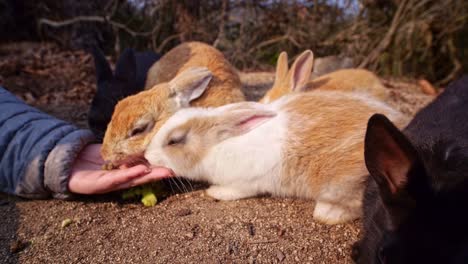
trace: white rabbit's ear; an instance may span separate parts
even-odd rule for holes
[[[285,81],[287,77],[288,71],[288,57],[287,53],[283,51],[280,54],[277,61],[275,77],[274,86],[278,85]]]
[[[277,115],[274,111],[267,110],[263,109],[257,109],[248,107],[250,108],[231,110],[219,117],[220,129],[217,135],[223,139],[244,134],[254,129]]]
[[[290,90],[293,91],[302,91],[302,90],[309,80],[312,72],[314,60],[314,56],[311,50],[306,50],[296,59],[291,67],[290,74]]]
[[[169,86],[174,96],[180,107],[189,107],[190,102],[198,98],[203,94],[212,78],[212,73],[205,67],[193,67],[188,69],[177,75],[174,79],[169,82]]]

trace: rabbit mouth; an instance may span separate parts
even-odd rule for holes
[[[150,166],[150,164],[147,159],[142,155],[144,154],[134,154],[136,155],[127,156],[126,158],[115,161],[108,161],[103,165],[103,169],[109,170],[123,168],[129,168],[138,165],[144,165],[148,167]]]
[[[121,167],[123,165],[128,167],[132,167],[138,165],[144,165],[148,167],[151,165],[149,163],[143,155],[139,155],[141,156],[134,156],[126,159],[121,163]]]

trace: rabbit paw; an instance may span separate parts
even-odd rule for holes
[[[254,196],[251,192],[243,190],[238,189],[240,188],[221,186],[210,186],[206,191],[208,195],[218,200],[236,200],[249,197]]]
[[[317,201],[314,211],[313,215],[314,219],[319,221],[330,225],[344,223],[355,219],[359,217],[359,209],[355,209],[355,210],[326,202]]]

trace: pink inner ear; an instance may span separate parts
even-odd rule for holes
[[[238,124],[237,125],[238,128],[245,132],[249,131],[263,123],[272,118],[274,116],[266,115],[256,115],[244,120]]]
[[[298,61],[295,67],[293,75],[293,81],[291,89],[293,91],[300,91],[307,82],[311,74],[312,69],[312,65],[310,60],[308,60],[310,56],[306,56],[299,61]]]

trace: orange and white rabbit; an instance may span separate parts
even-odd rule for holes
[[[318,91],[307,93],[294,93],[283,97],[269,104],[250,102],[235,103],[216,108],[189,108],[180,110],[169,119],[153,137],[145,153],[145,157],[153,166],[164,166],[172,169],[176,175],[195,180],[207,181],[211,185],[207,191],[208,195],[220,200],[233,200],[265,194],[286,197],[298,197],[315,199],[317,203],[314,212],[314,218],[324,223],[333,224],[349,221],[360,216],[365,177],[368,173],[364,163],[364,137],[368,118],[375,113],[383,113],[399,125],[404,121],[404,117],[392,108],[368,95],[342,92]]]
[[[101,151],[103,158],[115,167],[123,164],[141,161],[143,152],[151,138],[170,116],[180,109],[186,107],[193,106],[214,107],[246,100],[241,90],[241,83],[237,72],[218,50],[206,44],[199,42],[188,42],[177,46],[162,57],[149,71],[145,88],[147,90],[122,100],[117,104],[105,134]]]
[[[311,80],[310,77],[312,73],[314,58],[312,51],[306,50],[296,59],[292,65],[290,70],[288,70],[288,60],[286,52],[282,52],[278,58],[275,79],[273,86],[259,102],[267,103],[275,100],[282,96],[291,92],[300,92],[318,90],[323,90],[366,93],[379,99],[384,100],[388,98],[388,92],[377,76],[372,72],[362,69],[345,69],[332,72]]]

